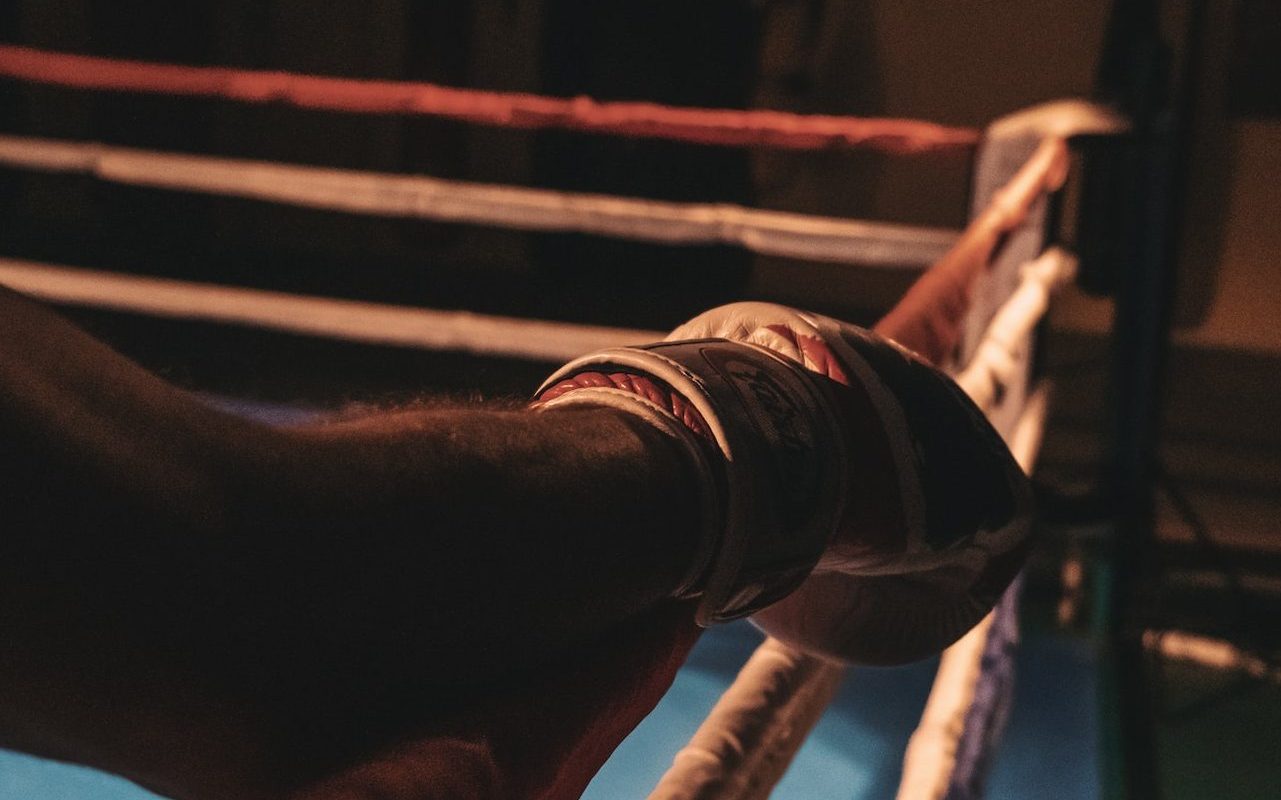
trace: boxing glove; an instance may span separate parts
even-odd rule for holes
[[[704,625],[748,615],[785,596],[799,585],[829,545],[842,505],[846,440],[827,388],[797,363],[760,347],[717,339],[674,341],[601,351],[571,362],[548,379],[535,395],[535,408],[545,410],[578,404],[608,406],[640,417],[684,448],[701,484],[699,494],[704,500],[702,531],[694,560],[676,596],[701,598],[696,619]]]
[[[889,664],[915,659],[945,646],[982,618],[1021,564],[1029,524],[1028,491],[1021,472],[982,415],[948,378],[888,341],[836,321],[768,304],[738,304],[709,311],[677,329],[664,343],[603,351],[571,362],[547,380],[536,395],[536,408],[575,404],[607,405],[640,416],[684,447],[701,478],[705,506],[698,554],[678,594],[701,597],[697,618],[703,625],[747,615],[772,635],[809,652],[846,661]]]
[[[738,303],[708,311],[671,332],[669,340],[723,339],[764,349],[800,366],[824,385],[842,436],[842,502],[827,547],[807,579],[782,600],[756,612],[752,620],[772,636],[806,651],[848,662],[884,664],[914,660],[940,650],[962,635],[988,612],[1020,569],[1028,549],[1032,510],[1027,478],[981,412],[947,376],[898,345],[866,330],[822,316],[766,303]]]

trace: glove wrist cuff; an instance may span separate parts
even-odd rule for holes
[[[705,529],[695,562],[681,590],[683,596],[701,595],[697,619],[704,625],[749,615],[789,594],[809,574],[826,548],[842,512],[846,438],[819,377],[761,347],[717,339],[660,343],[639,347],[604,350],[573,361],[552,375],[535,394],[543,408],[578,402],[610,406],[638,415],[673,437],[694,454],[706,495],[714,498],[704,514]],[[672,402],[655,402],[650,393],[656,384],[671,392]]]

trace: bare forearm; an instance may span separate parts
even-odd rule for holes
[[[188,771],[234,784],[241,765],[249,766],[254,740],[244,707],[233,708],[223,688],[199,677],[198,622],[191,613],[211,592],[207,554],[225,526],[223,489],[217,480],[234,458],[233,444],[252,428],[212,412],[41,307],[0,288],[0,504],[0,640],[0,744],[112,768],[154,783],[175,750],[204,754],[207,765],[187,764]]]
[[[678,452],[649,428],[608,410],[533,412],[454,407],[403,409],[283,431],[266,429],[215,411],[141,369],[42,308],[8,292],[0,293],[0,416],[7,446],[0,461],[7,478],[0,501],[9,520],[17,516],[70,546],[108,531],[85,531],[94,521],[119,527],[111,536],[145,535],[168,524],[164,537],[236,559],[236,547],[317,564],[315,551],[344,548],[340,569],[384,571],[382,577],[418,586],[402,598],[453,611],[461,626],[486,621],[482,608],[520,617],[530,605],[569,617],[545,619],[552,625],[582,617],[634,613],[672,590],[692,550],[697,516],[693,482]],[[582,610],[580,601],[606,586],[611,590],[604,602]],[[8,540],[37,538],[20,532]]]
[[[276,463],[277,487],[288,499],[285,525],[300,526],[315,547],[333,549],[321,560],[349,574],[348,585],[365,593],[346,610],[377,617],[402,653],[419,652],[432,659],[432,671],[450,679],[470,679],[538,661],[544,656],[669,597],[693,558],[698,517],[694,478],[676,449],[651,429],[607,409],[534,413],[527,411],[442,408],[394,412],[287,432],[286,455]],[[351,620],[358,627],[372,620]]]
[[[181,769],[243,789],[237,770],[252,773],[261,758],[286,782],[281,761],[296,760],[300,774],[391,740],[457,705],[486,684],[532,667],[667,597],[688,565],[694,545],[697,499],[680,454],[650,429],[603,409],[549,412],[447,408],[401,410],[284,431],[253,425],[206,408],[32,303],[0,291],[0,426],[9,445],[0,456],[0,512],[6,517],[0,615],[9,655],[0,659],[0,742],[96,764],[163,784],[165,761],[169,745],[208,763],[184,763]]]
[[[0,504],[9,516],[33,503],[42,506],[38,524],[48,530],[69,530],[86,515],[100,515],[126,505],[145,507],[151,514],[191,517],[194,508],[205,514],[214,511],[220,489],[212,481],[235,453],[233,446],[254,428],[228,415],[214,413],[195,399],[144,370],[44,308],[0,287],[0,433],[6,446],[0,453],[0,466],[7,479],[0,488]],[[72,496],[48,490],[51,483],[75,489]]]

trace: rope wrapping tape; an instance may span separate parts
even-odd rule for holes
[[[488,225],[525,230],[574,232],[671,244],[732,244],[763,254],[823,262],[846,263],[872,267],[921,269],[942,257],[959,236],[955,231],[755,210],[724,204],[683,204],[436,179],[432,178],[147,151],[89,143],[0,136],[0,164],[35,170],[87,174],[108,182],[250,199],[351,213]]]
[[[0,75],[24,81],[86,89],[206,97],[256,104],[275,103],[309,109],[364,114],[400,114],[434,116],[478,124],[527,129],[554,128],[602,134],[669,139],[709,145],[752,146],[802,150],[864,148],[895,154],[968,151],[979,142],[979,131],[914,120],[803,115],[775,111],[680,108],[640,102],[599,102],[586,97],[565,98],[453,88],[424,83],[346,79],[279,72],[176,65],[74,55],[16,46],[0,46]]]
[[[290,333],[374,344],[452,351],[562,363],[597,349],[632,345],[660,340],[664,332],[593,326],[304,296],[260,290],[137,276],[5,259],[0,259],[0,283],[44,301],[165,317],[253,326]]]

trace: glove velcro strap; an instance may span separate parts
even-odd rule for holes
[[[702,595],[697,620],[703,625],[747,616],[789,594],[809,574],[826,547],[842,511],[846,439],[822,379],[807,372],[800,365],[754,345],[711,339],[605,350],[570,362],[545,382],[536,398],[554,390],[576,375],[586,373],[642,375],[667,387],[696,411],[723,460],[724,480],[719,501],[723,523],[706,549],[710,554],[709,564],[696,584]],[[550,402],[565,402],[577,392],[570,391]]]

